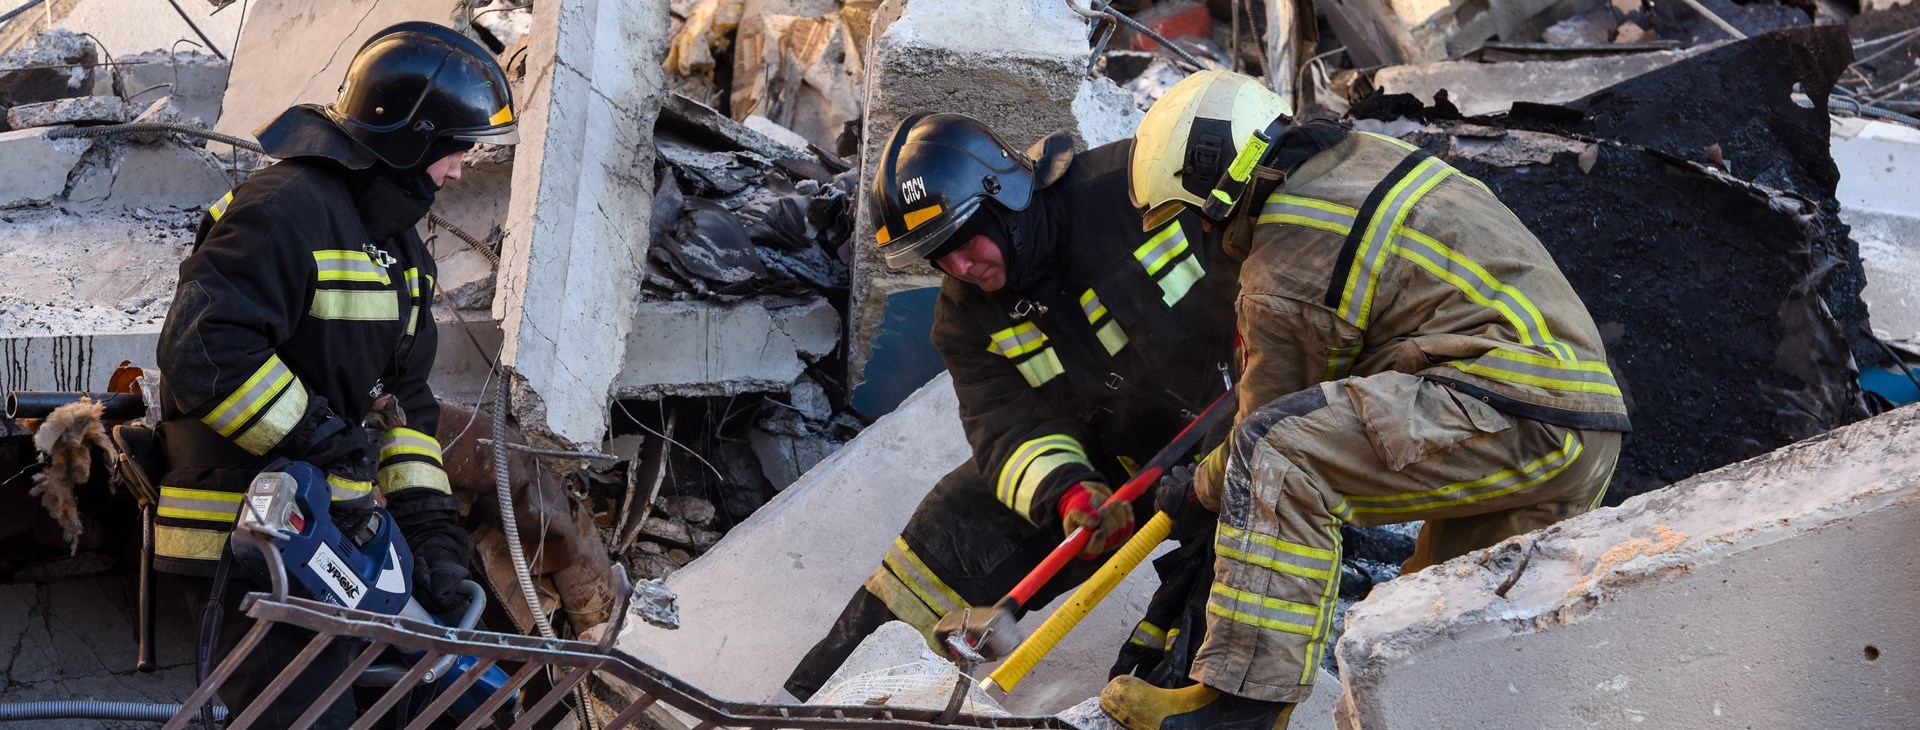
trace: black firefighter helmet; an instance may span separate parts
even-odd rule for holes
[[[374,34],[356,53],[334,101],[323,110],[334,124],[389,166],[405,170],[430,161],[421,159],[435,142],[443,139],[511,145],[518,141],[516,112],[505,73],[485,46],[449,28],[429,22],[414,21],[397,24]]]
[[[1030,204],[1035,187],[1032,164],[979,121],[962,114],[916,114],[903,120],[887,144],[875,170],[869,198],[870,213],[876,225],[875,238],[890,267],[898,269],[931,257],[948,246],[949,239],[977,212],[984,199],[990,198],[1010,211],[1022,211]]]

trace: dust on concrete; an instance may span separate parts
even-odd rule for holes
[[[177,266],[190,250],[200,211],[156,207],[79,214],[51,207],[0,211],[0,259],[8,263],[0,269],[0,338],[114,332],[157,331],[165,319],[177,279]]]

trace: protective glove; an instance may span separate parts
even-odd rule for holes
[[[427,488],[407,488],[388,494],[388,508],[413,554],[413,594],[425,609],[437,615],[447,614],[466,605],[461,583],[469,577],[470,539],[467,530],[460,524],[457,499],[448,494]]]
[[[366,536],[356,534],[367,525],[375,503],[372,487],[377,468],[377,441],[365,429],[348,426],[309,451],[305,458],[328,475],[330,485],[339,482],[349,483],[361,495],[348,499],[341,499],[342,493],[336,490],[330,509],[333,520],[345,534],[362,540]]]
[[[1155,497],[1155,506],[1157,510],[1166,514],[1173,520],[1174,526],[1170,538],[1184,544],[1192,538],[1213,532],[1219,515],[1200,502],[1195,487],[1195,480],[1204,470],[1204,463],[1177,465],[1162,478],[1156,488]]]
[[[1070,535],[1075,528],[1085,527],[1093,534],[1079,555],[1080,559],[1090,559],[1121,546],[1133,532],[1135,527],[1131,504],[1126,502],[1107,503],[1112,491],[1107,485],[1099,482],[1086,481],[1078,483],[1069,488],[1058,504],[1064,532]]]

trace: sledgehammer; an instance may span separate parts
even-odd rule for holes
[[[966,666],[1003,657],[1011,657],[989,677],[988,683],[1009,691],[1065,634],[1159,543],[1165,540],[1173,524],[1165,513],[1156,513],[1074,596],[1073,600],[1047,621],[1033,639],[1024,641],[1016,622],[1018,611],[1078,553],[1092,537],[1087,528],[1076,528],[1037,567],[992,607],[965,608],[948,614],[935,625],[934,637],[955,659]],[[1109,497],[1108,503],[1127,503],[1139,497],[1189,452],[1218,421],[1233,410],[1230,406],[1233,389],[1227,388],[1133,476]]]

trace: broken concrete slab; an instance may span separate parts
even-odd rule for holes
[[[710,396],[760,392],[785,392],[804,369],[798,348],[765,307],[753,300],[734,304],[694,301],[686,302],[645,302],[637,305],[618,371],[610,388],[615,397],[653,400],[669,396]]]
[[[68,98],[111,94],[110,76],[98,69],[99,56],[95,42],[78,33],[63,29],[54,29],[37,36],[18,51],[0,57],[0,107],[9,108],[20,105]]]
[[[1625,80],[1674,63],[1706,48],[1594,57],[1560,61],[1483,63],[1470,61],[1452,61],[1382,68],[1372,74],[1375,87],[1386,93],[1409,93],[1424,101],[1431,101],[1443,89],[1464,116],[1477,116],[1505,112],[1517,101],[1558,104],[1576,100]]]
[[[648,230],[653,199],[653,130],[665,86],[662,66],[669,25],[666,0],[563,0],[535,5],[524,76],[517,91],[521,106],[521,144],[516,148],[506,235],[493,310],[505,334],[504,362],[513,368],[519,388],[513,413],[530,437],[582,447],[598,446],[604,435],[608,404],[626,364],[606,354],[637,334],[637,296],[649,240],[632,232]]]
[[[810,364],[833,353],[839,345],[842,320],[840,315],[825,298],[813,298],[791,306],[769,307],[768,312],[777,327],[792,340],[799,355]]]
[[[237,48],[229,55],[250,59],[231,70],[216,131],[246,137],[289,107],[299,103],[325,103],[332,100],[355,52],[371,34],[399,22],[419,19],[449,25],[458,7],[458,0],[354,0],[316,4],[292,0],[252,1],[247,7],[246,29],[238,34]]]
[[[1841,206],[1840,216],[1852,229],[1868,277],[1861,295],[1871,309],[1874,328],[1896,338],[1920,339],[1920,272],[1920,208],[1909,193],[1920,180],[1920,132],[1902,125],[1851,118],[1834,119],[1832,153],[1841,174],[1836,194]]]
[[[1513,727],[1800,727],[1811,717],[1836,727],[1899,727],[1920,715],[1920,701],[1907,679],[1920,674],[1920,626],[1909,620],[1909,607],[1920,601],[1920,564],[1913,561],[1910,537],[1920,532],[1920,412],[1910,406],[1636,498],[1618,507],[1583,515],[1384,585],[1352,610],[1337,650],[1346,684],[1342,728],[1367,728],[1464,725],[1495,717]],[[1502,598],[1495,588],[1512,583]]]
[[[1082,146],[1095,146],[1130,136],[1139,118],[1130,96],[1104,79],[1085,79],[1089,53],[1087,22],[1062,3],[1049,0],[1010,0],[985,13],[978,4],[959,0],[918,0],[882,5],[875,15],[867,85],[860,190],[866,190],[879,149],[906,115],[923,112],[961,112],[977,117],[1018,148],[1062,128],[1074,132]],[[875,337],[888,319],[888,297],[902,291],[937,286],[940,277],[924,265],[898,272],[888,269],[872,242],[874,225],[863,205],[859,210],[853,237],[854,256],[847,344],[850,384],[857,389],[865,382]],[[930,352],[924,333],[916,338]]]
[[[1325,13],[1336,35],[1346,43],[1347,51],[1357,67],[1430,63],[1458,57],[1476,49],[1489,40],[1532,38],[1552,22],[1569,16],[1591,4],[1583,0],[1425,0],[1418,2],[1393,2],[1389,0],[1332,0],[1315,5]]]
[[[117,96],[92,96],[56,100],[15,106],[7,109],[7,121],[10,127],[17,130],[38,127],[75,124],[110,124],[126,122],[129,118],[126,102]]]
[[[950,379],[942,375],[906,400],[894,414],[882,418],[733,530],[710,552],[666,581],[687,609],[677,632],[629,625],[620,638],[619,647],[719,696],[749,700],[773,698],[795,664],[826,632],[848,600],[870,574],[921,499],[947,470],[969,458]],[[1140,570],[1124,583],[1045,659],[1005,704],[1015,714],[1051,714],[1097,693],[1121,643],[1144,611],[1156,583],[1149,570]],[[1031,613],[1023,624],[1030,632],[1053,608]],[[765,589],[742,586],[778,587],[778,601],[769,601]]]
[[[7,161],[7,174],[0,177],[0,209],[48,203],[66,191],[69,174],[92,145],[88,139],[52,139],[48,137],[51,127],[0,132],[0,158]]]
[[[236,38],[240,35],[241,14],[230,10],[219,12],[228,2],[131,3],[120,0],[74,0],[49,3],[57,28],[91,34],[119,60],[148,51],[197,49],[210,55],[212,51],[201,44],[210,43],[221,53],[232,57]],[[254,2],[247,7],[254,12],[268,3]],[[248,14],[249,25],[254,16]]]
[[[168,140],[152,144],[138,144],[128,140],[110,138],[98,141],[88,156],[85,165],[74,178],[63,205],[72,210],[167,208],[200,210],[216,201],[235,184],[219,160],[203,149]]]
[[[114,72],[121,90],[130,105],[138,109],[160,98],[172,98],[183,118],[211,129],[219,119],[231,67],[229,62],[207,54],[188,51],[176,52],[152,51],[118,57]]]
[[[746,119],[748,114],[762,116],[822,149],[842,154],[840,141],[860,119],[864,97],[865,65],[840,12],[812,14],[822,8],[836,10],[831,3],[799,8],[790,3],[765,3],[749,0],[735,36],[730,107],[735,118]]]

